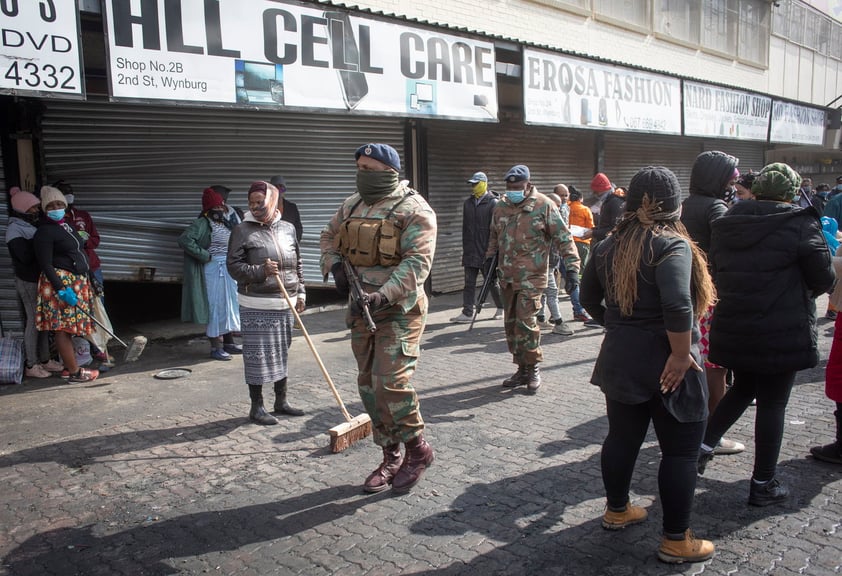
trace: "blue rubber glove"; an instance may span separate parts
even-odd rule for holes
[[[78,298],[74,290],[70,287],[66,287],[59,291],[58,292],[58,296],[62,301],[70,306],[76,306],[78,302]]]

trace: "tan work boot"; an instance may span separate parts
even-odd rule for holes
[[[382,447],[383,455],[383,462],[366,478],[363,489],[366,493],[377,493],[389,488],[403,461],[399,444]]]
[[[628,501],[623,511],[617,512],[607,509],[603,516],[602,523],[603,528],[610,530],[619,530],[634,524],[640,523],[646,520],[648,513],[643,507],[633,506]]]
[[[678,564],[686,562],[700,562],[705,561],[713,557],[715,550],[714,544],[710,541],[696,538],[690,529],[687,529],[684,534],[684,538],[680,540],[673,540],[664,535],[658,550],[658,558],[662,561],[667,563]]]

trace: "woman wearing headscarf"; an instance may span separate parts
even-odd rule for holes
[[[762,168],[751,188],[758,200],[740,202],[712,225],[710,261],[719,296],[711,327],[710,360],[734,370],[734,382],[711,416],[699,458],[699,473],[703,473],[713,454],[713,447],[756,397],[755,436],[755,459],[748,501],[751,505],[764,506],[785,501],[789,490],[776,476],[776,465],[783,435],[785,411],[797,371],[816,366],[818,359],[815,298],[830,289],[835,278],[831,263],[831,256],[823,236],[818,212],[813,208],[801,208],[790,203],[801,183],[801,177],[787,164],[774,163]]]
[[[674,173],[661,166],[642,168],[632,179],[626,197],[626,212],[611,235],[594,247],[582,278],[581,301],[587,310],[607,330],[590,380],[605,393],[609,428],[601,453],[602,475],[607,497],[607,509],[601,522],[605,529],[616,530],[646,520],[647,510],[629,503],[629,491],[634,465],[651,421],[654,426],[662,454],[658,477],[659,492],[663,511],[663,534],[657,556],[667,563],[704,561],[714,555],[714,545],[709,541],[695,538],[689,526],[696,479],[696,462],[707,415],[707,386],[700,365],[698,320],[715,296],[704,256],[680,222],[680,186]]]
[[[95,380],[99,374],[98,370],[81,368],[77,363],[72,341],[73,336],[85,337],[91,334],[93,326],[89,316],[93,294],[88,281],[89,264],[84,251],[84,241],[73,226],[65,220],[67,202],[63,194],[56,188],[45,186],[41,190],[41,206],[45,216],[41,221],[34,238],[34,249],[41,271],[38,281],[38,298],[36,312],[36,325],[38,330],[54,332],[57,349],[71,382],[87,382]]]
[[[231,360],[231,354],[241,354],[241,347],[234,343],[232,333],[241,330],[235,283],[226,270],[226,257],[232,228],[241,221],[238,214],[226,206],[224,197],[217,189],[222,187],[213,186],[204,190],[202,197],[202,213],[180,236],[178,242],[185,252],[184,265],[184,287],[182,293],[182,320],[207,324],[206,333],[211,345],[211,358],[223,361]]]
[[[266,425],[278,424],[278,420],[266,411],[263,402],[262,387],[273,383],[275,395],[274,412],[297,416],[304,415],[303,411],[290,406],[287,400],[288,352],[291,342],[294,317],[278,283],[280,278],[297,312],[303,312],[305,305],[305,291],[302,259],[294,225],[283,219],[279,208],[279,190],[267,182],[259,181],[252,184],[248,193],[249,210],[246,214],[243,222],[234,228],[229,243],[227,261],[228,272],[236,280],[243,341],[243,357],[245,378],[251,401],[249,417],[252,421]]]
[[[6,230],[6,242],[12,262],[15,279],[16,292],[23,306],[25,317],[24,346],[25,350],[25,377],[48,378],[51,372],[61,372],[65,367],[51,359],[43,364],[39,362],[39,358],[48,358],[48,352],[46,344],[47,333],[39,333],[36,324],[36,309],[38,297],[37,282],[41,271],[34,250],[34,237],[40,214],[40,200],[30,192],[23,191],[18,187],[12,187],[10,191],[12,210]]]

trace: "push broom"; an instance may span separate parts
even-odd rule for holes
[[[362,414],[355,417],[351,416],[318,353],[279,275],[274,275],[282,293],[300,328],[304,337],[316,360],[347,422],[332,427],[328,432],[330,436],[330,448],[332,453],[338,453],[349,447],[354,443],[367,437],[372,434],[371,420],[368,414]]]
[[[134,362],[140,357],[147,343],[147,337],[140,335],[133,337],[131,344],[127,344],[110,330],[100,321],[94,316],[77,305],[75,308],[87,316],[105,332],[114,339],[126,349],[124,358],[124,362]]]

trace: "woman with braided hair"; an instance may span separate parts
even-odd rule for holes
[[[659,492],[663,510],[663,535],[657,556],[666,563],[699,562],[714,556],[714,544],[694,537],[689,527],[696,477],[696,462],[707,416],[707,388],[698,348],[698,319],[716,296],[703,253],[691,240],[680,220],[680,186],[673,172],[661,166],[642,168],[632,179],[627,192],[625,214],[611,234],[594,248],[584,272],[580,292],[581,304],[607,331],[590,381],[605,393],[609,428],[601,453],[602,474],[608,503],[601,525],[608,530],[618,530],[645,520],[648,511],[629,502],[629,492],[634,465],[651,421],[654,426],[662,454],[659,472]]]

